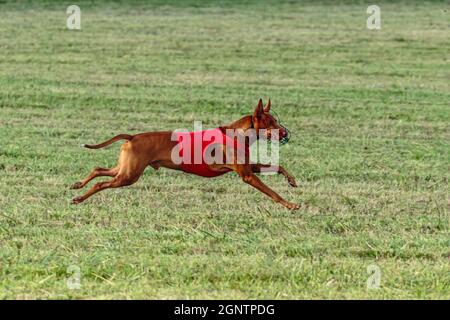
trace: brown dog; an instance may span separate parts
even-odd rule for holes
[[[72,203],[77,204],[82,202],[94,194],[104,189],[121,187],[134,184],[142,174],[147,166],[151,166],[156,170],[162,167],[190,172],[192,171],[185,170],[182,164],[178,164],[173,161],[172,152],[178,142],[172,140],[172,131],[151,132],[134,135],[120,134],[107,141],[97,145],[83,145],[88,148],[95,149],[102,148],[118,140],[127,140],[121,147],[118,165],[113,169],[96,168],[83,180],[74,184],[72,189],[80,189],[93,179],[100,176],[109,176],[114,178],[107,181],[97,183],[84,195],[73,199]],[[285,169],[280,166],[275,167],[263,164],[252,164],[247,161],[239,162],[235,156],[234,161],[223,163],[215,163],[207,165],[207,169],[217,175],[232,171],[237,172],[244,182],[254,187],[267,195],[277,202],[290,209],[299,209],[299,205],[287,201],[263,183],[255,174],[268,169],[284,175],[291,186],[297,187],[295,180]],[[270,99],[264,109],[261,98],[252,116],[248,115],[228,125],[218,128],[224,133],[230,129],[239,129],[245,132],[250,129],[254,129],[258,133],[262,128],[266,133],[265,138],[269,138],[272,129],[278,129],[279,139],[284,138],[289,134],[270,113]],[[224,148],[224,154],[229,151]]]

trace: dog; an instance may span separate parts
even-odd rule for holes
[[[244,182],[252,186],[287,208],[293,210],[300,209],[299,205],[285,200],[261,181],[255,174],[268,170],[284,175],[291,187],[297,187],[295,178],[286,171],[283,167],[257,163],[251,163],[248,159],[248,144],[245,145],[245,157],[237,158],[234,148],[243,146],[237,144],[237,140],[229,137],[228,132],[233,129],[244,133],[252,131],[256,133],[256,139],[270,139],[273,132],[278,132],[278,140],[288,139],[289,131],[279,124],[277,119],[270,112],[271,105],[270,98],[264,108],[260,98],[253,114],[247,115],[232,123],[212,130],[200,133],[202,137],[207,134],[217,134],[227,140],[226,148],[222,143],[214,144],[220,148],[214,150],[216,154],[223,153],[229,160],[230,156],[232,161],[207,163],[203,160],[199,163],[184,163],[174,159],[174,150],[178,150],[178,155],[183,155],[189,146],[182,140],[196,139],[199,133],[178,133],[172,131],[156,132],[150,132],[133,135],[125,134],[120,134],[100,144],[94,145],[82,145],[87,148],[96,149],[105,147],[119,140],[127,140],[121,146],[118,164],[115,168],[110,169],[97,167],[83,180],[75,183],[71,189],[78,189],[82,188],[93,179],[100,176],[111,176],[110,180],[97,183],[82,196],[77,197],[72,200],[72,204],[79,204],[98,192],[110,188],[117,188],[131,185],[138,181],[148,165],[157,170],[161,167],[178,170],[207,177],[215,177],[232,171],[237,173]],[[202,153],[211,143],[203,141]],[[228,142],[231,138],[232,144],[230,149]],[[195,155],[187,155],[188,160]]]

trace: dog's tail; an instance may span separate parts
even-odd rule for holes
[[[83,144],[82,146],[91,149],[97,149],[102,148],[111,144],[119,140],[126,139],[124,140],[129,140],[133,139],[134,136],[126,134],[120,134],[100,144],[94,145]]]

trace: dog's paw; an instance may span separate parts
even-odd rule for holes
[[[298,187],[296,183],[295,178],[291,176],[288,176],[287,178],[289,185],[291,185],[293,187]]]
[[[77,198],[73,198],[71,203],[74,204],[78,204],[84,201],[85,200],[81,197],[75,197]]]
[[[293,203],[288,203],[287,202],[286,207],[291,210],[296,210],[300,209],[301,206],[297,204]]]
[[[83,187],[81,186],[83,186],[81,182],[78,182],[74,183],[71,187],[71,189],[79,189]]]

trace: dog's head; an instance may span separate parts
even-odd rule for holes
[[[256,131],[258,138],[262,137],[264,139],[271,140],[272,136],[276,137],[277,135],[275,133],[277,129],[278,132],[278,140],[282,143],[286,143],[289,139],[289,131],[283,126],[279,122],[277,118],[270,113],[271,103],[269,99],[265,107],[263,107],[262,99],[259,99],[258,105],[257,105],[252,117],[253,126]]]

